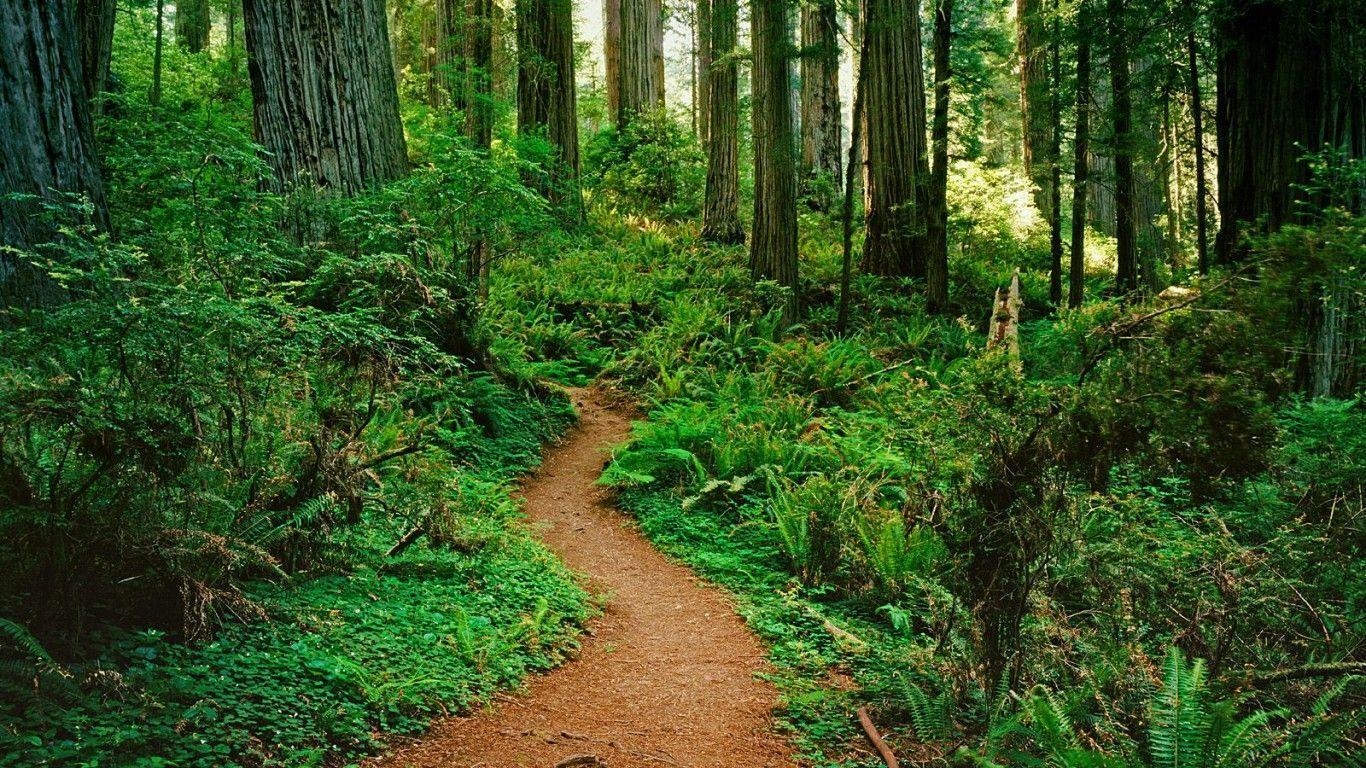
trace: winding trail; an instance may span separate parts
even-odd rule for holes
[[[522,486],[526,513],[546,543],[574,569],[587,575],[592,590],[608,595],[604,615],[592,623],[578,658],[530,682],[527,690],[472,715],[439,721],[426,737],[376,762],[385,768],[512,768],[599,767],[776,768],[796,765],[788,745],[772,730],[772,710],[779,694],[770,684],[755,678],[765,667],[763,648],[736,615],[727,596],[655,550],[596,484],[606,459],[606,450],[628,438],[630,418],[595,390],[573,390],[582,423],[546,456],[541,469]]]

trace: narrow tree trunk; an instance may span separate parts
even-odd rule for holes
[[[164,0],[157,0],[155,16],[155,34],[153,64],[153,79],[149,94],[149,102],[154,106],[159,105],[162,93],[162,81],[164,38]]]
[[[101,174],[94,146],[88,86],[82,76],[82,45],[70,4],[48,0],[11,0],[0,5],[0,107],[0,245],[24,251],[50,240],[58,234],[41,216],[41,205],[30,199],[8,199],[9,194],[51,199],[59,193],[85,195],[93,205],[93,222],[101,226],[107,225]],[[12,254],[0,247],[0,308],[31,305],[52,298],[52,287],[35,271],[21,265]]]
[[[466,70],[466,82],[464,86],[466,106],[466,135],[476,147],[486,149],[490,148],[494,114],[492,81],[494,20],[493,13],[494,0],[469,0],[466,16],[465,50]]]
[[[1108,0],[1107,6],[1112,109],[1115,179],[1116,234],[1118,263],[1116,281],[1116,289],[1119,294],[1127,294],[1139,288],[1137,233],[1135,218],[1135,200],[1136,196],[1133,153],[1131,76],[1126,17],[1128,0]]]
[[[1204,109],[1195,35],[1193,31],[1188,34],[1187,45],[1191,107],[1194,136],[1193,141],[1196,181],[1196,219],[1198,270],[1201,275],[1208,275],[1210,267],[1208,228],[1208,199],[1209,195],[1204,144]]]
[[[861,38],[857,50],[854,86],[854,100],[852,116],[852,134],[843,197],[842,220],[842,265],[837,320],[837,332],[842,335],[847,331],[850,318],[851,289],[853,266],[854,201],[856,193],[856,180],[862,165],[864,126],[863,114],[866,108],[866,83],[862,73],[866,71],[868,48],[865,38]]]
[[[369,186],[399,177],[407,172],[406,149],[390,55],[383,0],[244,0],[244,12],[257,140],[266,149],[278,189],[304,182],[343,194],[353,194]]]
[[[1048,46],[1045,33],[1044,0],[1015,0],[1016,16],[1017,50],[1020,72],[1019,86],[1022,128],[1022,155],[1026,174],[1034,186],[1034,200],[1045,221],[1051,218],[1051,161],[1049,157],[1052,133],[1048,65]]]
[[[772,280],[792,291],[783,313],[784,323],[795,322],[798,315],[797,284],[797,234],[796,199],[797,189],[796,147],[789,73],[792,48],[789,38],[788,10],[785,3],[755,2],[752,7],[752,42],[754,54],[753,78],[755,167],[754,228],[750,264],[754,280]]]
[[[518,127],[520,134],[545,130],[547,137],[559,150],[562,169],[553,173],[552,195],[558,195],[566,191],[558,189],[560,181],[576,183],[579,165],[572,20],[573,8],[571,0],[519,0],[517,10],[519,53],[518,108]]]
[[[618,127],[623,129],[638,115],[662,105],[659,95],[662,91],[662,81],[656,77],[654,24],[658,23],[656,0],[620,0],[620,40],[617,85],[619,103],[615,116]]]
[[[665,61],[664,52],[664,10],[662,0],[647,0],[647,30],[649,39],[651,83],[653,88],[652,97],[652,106],[663,107],[666,100]]]
[[[947,234],[948,214],[947,189],[949,154],[949,128],[952,69],[951,55],[954,0],[939,0],[936,9],[934,39],[935,99],[932,126],[933,166],[931,176],[931,202],[928,226],[927,307],[931,313],[942,313],[948,309],[948,249]]]
[[[800,66],[802,175],[808,181],[823,179],[838,192],[841,181],[842,159],[842,113],[839,88],[840,55],[838,18],[835,0],[818,0],[802,6],[801,12],[802,54]],[[811,201],[823,210],[834,200],[815,200]]]
[[[1052,7],[1054,18],[1049,44],[1050,56],[1050,79],[1051,85],[1048,98],[1051,129],[1051,139],[1049,149],[1049,205],[1047,209],[1050,228],[1050,301],[1054,308],[1061,306],[1063,298],[1063,247],[1061,201],[1061,157],[1063,133],[1062,126],[1061,94],[1062,80],[1060,48],[1061,29],[1058,14],[1058,0],[1053,0]]]
[[[456,111],[469,109],[469,88],[471,81],[469,58],[471,46],[475,44],[471,38],[475,31],[474,22],[470,17],[472,2],[468,3],[464,0],[438,0],[434,22],[435,39],[432,47],[435,57],[432,80],[435,90],[432,107],[444,107]]]
[[[866,0],[864,32],[869,48],[867,79],[867,145],[868,158],[867,201],[867,229],[862,268],[873,275],[927,277],[926,243],[929,195],[924,82],[918,0]]]
[[[711,20],[712,12],[710,0],[697,0],[696,7],[695,43],[696,49],[696,91],[694,104],[696,116],[696,130],[700,146],[707,148],[709,144],[711,97],[711,70],[714,62],[711,47]]]
[[[1091,17],[1088,0],[1081,0],[1078,12],[1078,39],[1076,59],[1076,122],[1068,303],[1071,308],[1080,308],[1084,299],[1085,261],[1085,240],[1087,224],[1087,211],[1091,97],[1091,52],[1090,31]]]
[[[710,74],[710,127],[708,141],[708,164],[702,234],[704,241],[723,244],[744,243],[744,232],[739,218],[738,141],[738,69],[734,55],[737,42],[738,16],[738,0],[712,0],[711,38],[707,43],[713,63]]]
[[[177,44],[188,52],[197,53],[208,48],[211,23],[209,0],[176,0],[175,31]]]
[[[621,82],[622,4],[623,0],[604,0],[603,14],[604,22],[603,44],[605,69],[605,87],[608,106],[608,113],[620,126],[621,104]]]

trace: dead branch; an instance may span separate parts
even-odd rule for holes
[[[874,725],[865,707],[860,707],[857,711],[857,716],[866,736],[888,768],[899,768],[899,762],[890,748],[885,742]]]

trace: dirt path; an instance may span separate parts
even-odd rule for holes
[[[609,595],[604,616],[593,622],[579,658],[531,682],[527,691],[471,716],[444,720],[423,740],[384,758],[377,764],[389,768],[496,768],[606,765],[610,768],[685,766],[691,768],[775,768],[795,764],[785,743],[771,731],[771,711],[777,699],[776,689],[754,676],[765,667],[761,645],[736,616],[727,597],[656,551],[595,484],[604,465],[606,449],[627,439],[630,417],[605,405],[599,392],[574,391],[582,424],[547,456],[541,469],[523,485],[527,514],[548,545],[573,568],[588,575],[594,591]]]

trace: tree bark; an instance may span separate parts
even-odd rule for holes
[[[72,4],[65,0],[11,0],[0,7],[0,116],[0,244],[24,251],[54,239],[58,230],[41,216],[41,206],[35,199],[53,199],[62,194],[84,195],[91,203],[93,224],[108,226],[101,174],[94,145],[88,86],[82,77],[81,46]],[[0,248],[0,307],[33,305],[51,297],[51,288],[45,279],[17,262],[13,255]],[[7,195],[25,195],[32,199],[7,199]]]
[[[1081,0],[1078,10],[1078,36],[1076,60],[1076,114],[1074,168],[1069,276],[1068,307],[1080,308],[1084,300],[1085,272],[1085,244],[1087,221],[1091,95],[1091,52],[1090,31],[1091,17],[1088,0]]]
[[[784,324],[795,322],[798,316],[797,279],[797,232],[796,201],[797,189],[796,146],[789,72],[792,50],[789,34],[788,10],[784,2],[755,2],[752,7],[751,35],[754,54],[753,81],[753,128],[755,159],[754,227],[750,260],[751,274],[755,280],[771,280],[792,291],[783,309]]]
[[[209,0],[176,0],[175,31],[177,44],[190,53],[198,53],[208,48],[211,23]]]
[[[152,83],[148,97],[151,105],[156,107],[160,103],[162,92],[162,81],[165,19],[164,21],[165,0],[157,0],[155,14],[155,29],[153,63],[153,76]]]
[[[735,58],[738,23],[738,0],[713,0],[711,11],[710,57],[713,63],[709,74],[710,126],[708,141],[708,164],[702,234],[705,241],[722,244],[739,244],[744,242],[744,231],[739,217],[738,142],[738,69]]]
[[[638,115],[662,105],[662,84],[655,67],[655,42],[654,25],[659,22],[656,0],[620,0],[620,40],[617,73],[618,106],[615,115],[618,128],[623,129]]]
[[[1188,69],[1193,130],[1193,150],[1195,158],[1196,190],[1196,221],[1198,270],[1201,275],[1209,275],[1210,261],[1208,230],[1208,187],[1204,141],[1204,109],[1196,40],[1193,30],[1187,38]]]
[[[1022,156],[1026,174],[1033,184],[1035,204],[1046,221],[1051,217],[1051,121],[1047,36],[1044,32],[1044,0],[1015,0],[1016,18],[1016,47],[1020,71],[1019,93],[1022,128]]]
[[[604,18],[604,40],[605,84],[608,112],[612,119],[620,124],[621,104],[620,78],[621,48],[622,0],[604,0],[603,14]]]
[[[802,54],[800,66],[802,175],[808,181],[823,179],[838,193],[842,174],[842,114],[839,82],[840,62],[839,29],[835,0],[816,0],[801,7]],[[811,200],[821,211],[833,204],[833,200],[815,200]]]
[[[920,0],[866,0],[864,33],[869,47],[866,103],[868,175],[867,184],[867,230],[862,266],[866,272],[886,276],[927,277],[926,243],[929,195],[924,84],[919,16]]]
[[[652,103],[658,107],[664,106],[666,99],[665,63],[664,50],[664,19],[665,15],[662,0],[647,0],[647,30],[649,37],[651,82],[653,88]]]
[[[1107,0],[1107,28],[1112,106],[1113,143],[1117,255],[1116,291],[1122,295],[1138,289],[1138,261],[1135,201],[1136,196],[1133,153],[1131,72],[1126,18],[1128,5],[1127,0]]]
[[[696,131],[700,146],[706,149],[709,145],[710,119],[711,70],[714,63],[711,46],[712,31],[711,24],[712,9],[710,0],[697,0],[696,5],[695,44],[696,50],[695,97]]]
[[[952,72],[952,32],[954,0],[938,0],[935,16],[934,41],[935,94],[932,130],[933,164],[931,175],[931,201],[928,225],[927,308],[931,313],[942,313],[948,309],[948,248],[947,235],[948,213],[947,189],[949,154],[949,127]]]
[[[398,178],[407,172],[406,146],[399,111],[396,83],[392,70],[383,0],[244,0],[244,12],[257,141],[266,149],[278,189],[304,182],[343,194],[353,194],[371,185]]]
[[[102,112],[103,99],[99,98],[108,80],[116,16],[116,0],[76,0],[76,22],[78,29],[82,78],[87,99],[92,101],[94,114]]]
[[[466,114],[466,135],[475,146],[485,149],[490,148],[494,114],[492,78],[494,20],[493,9],[495,0],[469,0],[466,16],[465,55],[466,65],[465,104]]]
[[[519,0],[517,10],[519,75],[518,84],[518,127],[520,134],[544,130],[548,139],[558,150],[562,168],[551,175],[556,182],[577,179],[579,168],[579,154],[573,40],[573,6],[571,0]]]
[[[1048,157],[1049,163],[1049,204],[1047,209],[1050,229],[1050,301],[1054,308],[1061,306],[1063,298],[1063,250],[1061,200],[1062,187],[1061,168],[1061,155],[1063,138],[1061,100],[1062,77],[1060,48],[1061,28],[1058,16],[1058,0],[1053,0],[1052,9],[1054,18],[1049,43],[1050,73],[1049,106],[1051,133]]]

